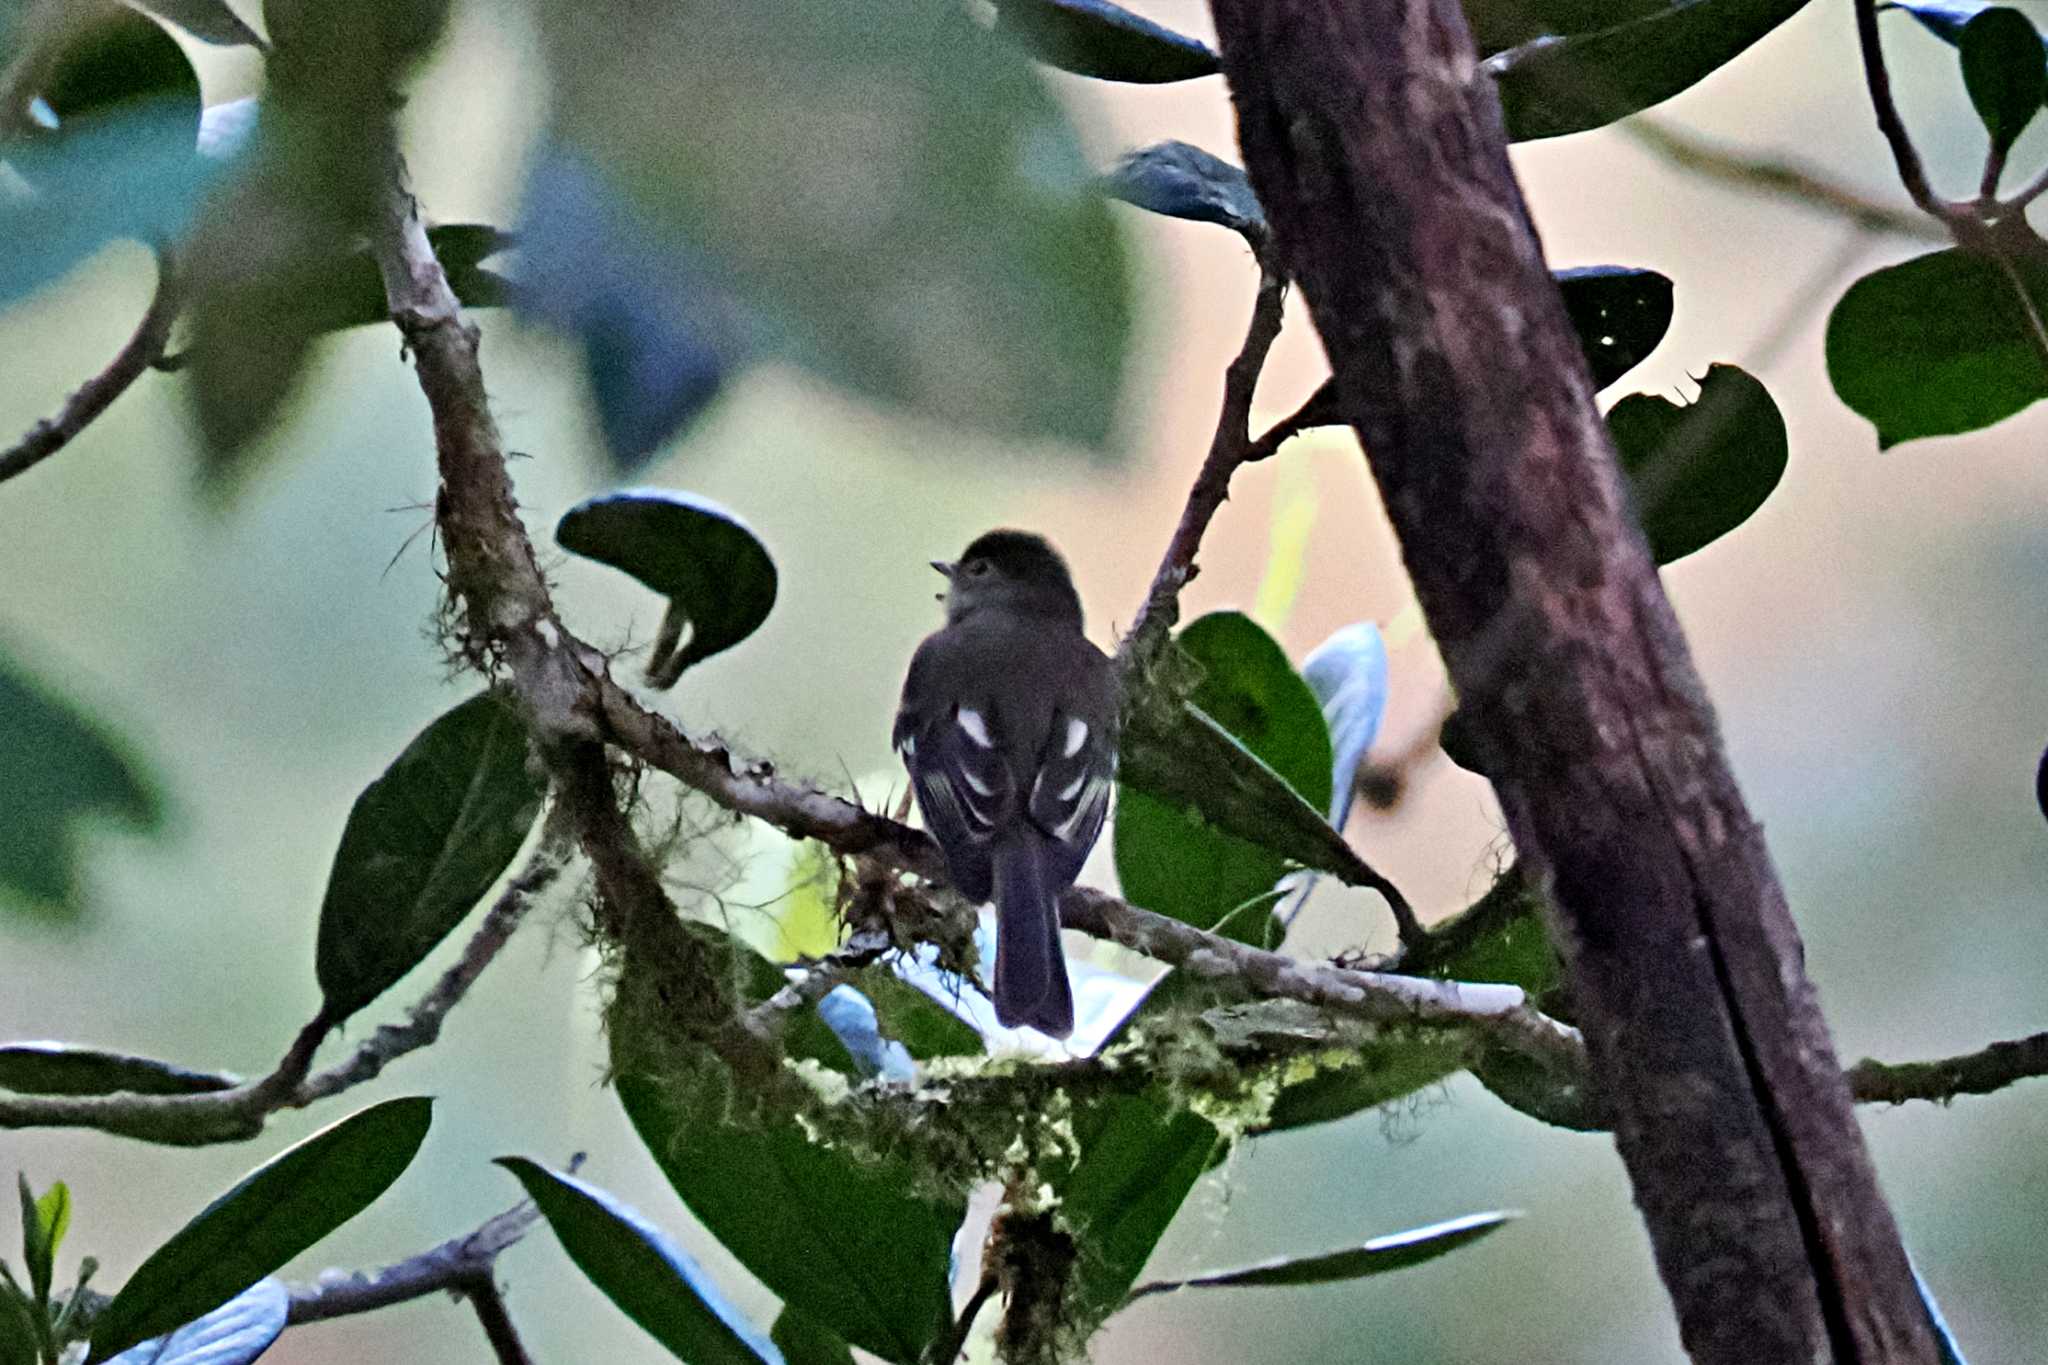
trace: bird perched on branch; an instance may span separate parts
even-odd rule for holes
[[[945,625],[925,639],[912,659],[894,729],[894,744],[909,770],[916,799],[957,889],[972,901],[996,903],[998,926],[993,998],[999,1021],[1064,1038],[1073,1028],[1072,994],[1059,938],[1058,897],[1072,883],[1100,833],[1109,806],[1116,766],[1118,687],[1114,665],[1083,633],[1083,611],[1065,562],[1042,536],[998,529],[975,539],[956,562],[932,564],[947,580]]]

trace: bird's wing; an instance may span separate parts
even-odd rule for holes
[[[1083,639],[1070,664],[1072,671],[1087,680],[1093,719],[1056,709],[1043,747],[1038,756],[1026,807],[1030,819],[1054,844],[1053,869],[1062,884],[1071,884],[1099,835],[1111,802],[1117,765],[1116,682],[1110,662]]]
[[[929,638],[914,657],[894,731],[895,745],[910,773],[920,810],[946,857],[955,887],[971,900],[986,901],[993,892],[989,846],[998,832],[1013,819],[1016,783],[996,729],[997,719],[988,708],[977,708],[937,694],[929,683],[935,659],[948,645],[943,635]]]

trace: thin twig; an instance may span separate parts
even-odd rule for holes
[[[999,1288],[998,1278],[993,1274],[985,1274],[973,1293],[945,1335],[934,1342],[923,1356],[927,1365],[951,1365],[961,1357],[980,1313]]]
[[[1143,658],[1160,644],[1178,621],[1178,594],[1196,574],[1195,556],[1211,521],[1227,497],[1231,477],[1250,450],[1249,416],[1259,377],[1283,319],[1287,278],[1276,269],[1264,266],[1252,315],[1242,348],[1227,368],[1221,408],[1211,443],[1147,595],[1121,647],[1126,658]]]
[[[174,265],[167,252],[157,254],[158,279],[151,301],[133,334],[105,369],[74,390],[55,416],[38,421],[14,446],[0,453],[0,482],[16,477],[52,455],[82,432],[163,355],[181,303]]]
[[[539,1211],[531,1201],[523,1201],[468,1232],[406,1259],[368,1271],[324,1273],[314,1284],[291,1286],[287,1323],[295,1326],[374,1311],[443,1291],[470,1293],[477,1283],[490,1283],[498,1255],[519,1241],[539,1220]]]
[[[469,1301],[500,1365],[532,1365],[532,1360],[526,1351],[509,1314],[504,1298],[494,1279],[486,1276],[463,1288],[461,1292]]]
[[[1876,0],[1854,0],[1858,37],[1869,96],[1879,128],[1891,150],[1900,180],[1917,207],[1943,224],[1953,226],[1966,212],[1935,193],[1895,102],[1882,49]]]
[[[1857,1101],[1897,1105],[1918,1099],[1945,1104],[1962,1095],[1987,1095],[2023,1079],[2048,1076],[2048,1031],[2019,1039],[1995,1042],[1974,1052],[1926,1062],[1884,1063],[1866,1058],[1846,1070],[1845,1074]]]

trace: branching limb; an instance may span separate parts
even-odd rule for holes
[[[1121,648],[1125,658],[1145,658],[1162,643],[1179,618],[1178,594],[1197,572],[1195,559],[1208,526],[1227,497],[1230,480],[1237,467],[1250,457],[1249,415],[1261,370],[1282,323],[1286,291],[1286,277],[1272,268],[1263,268],[1253,313],[1243,345],[1226,371],[1222,406],[1211,444],[1146,598]]]
[[[1900,1104],[1919,1099],[1945,1104],[1959,1096],[1989,1094],[2023,1079],[2048,1076],[2048,1031],[2015,1040],[1997,1041],[1973,1053],[1924,1062],[1885,1063],[1865,1058],[1845,1072],[1855,1098],[1862,1102]]]
[[[181,303],[174,265],[168,254],[158,253],[158,281],[151,300],[134,333],[104,370],[85,382],[71,394],[55,416],[38,421],[14,446],[0,453],[0,482],[16,477],[57,452],[94,421],[147,370],[163,357]]]
[[[1882,47],[1876,0],[1853,0],[1862,62],[1873,111],[1880,129],[1892,153],[1900,181],[1918,209],[1951,228],[1969,219],[1966,209],[1936,195],[1894,99]]]

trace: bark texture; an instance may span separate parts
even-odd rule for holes
[[[1510,168],[1492,81],[1478,72],[1457,0],[1212,0],[1248,172],[1271,217],[1282,265],[1299,283],[1332,363],[1343,413],[1362,439],[1425,613],[1462,699],[1461,723],[1494,782],[1521,859],[1544,880],[1594,1071],[1690,1353],[1705,1362],[1934,1362],[1936,1349],[1890,1213],[1881,1196],[1761,832],[1737,792],[1709,705],[1632,510],[1581,357]]]

